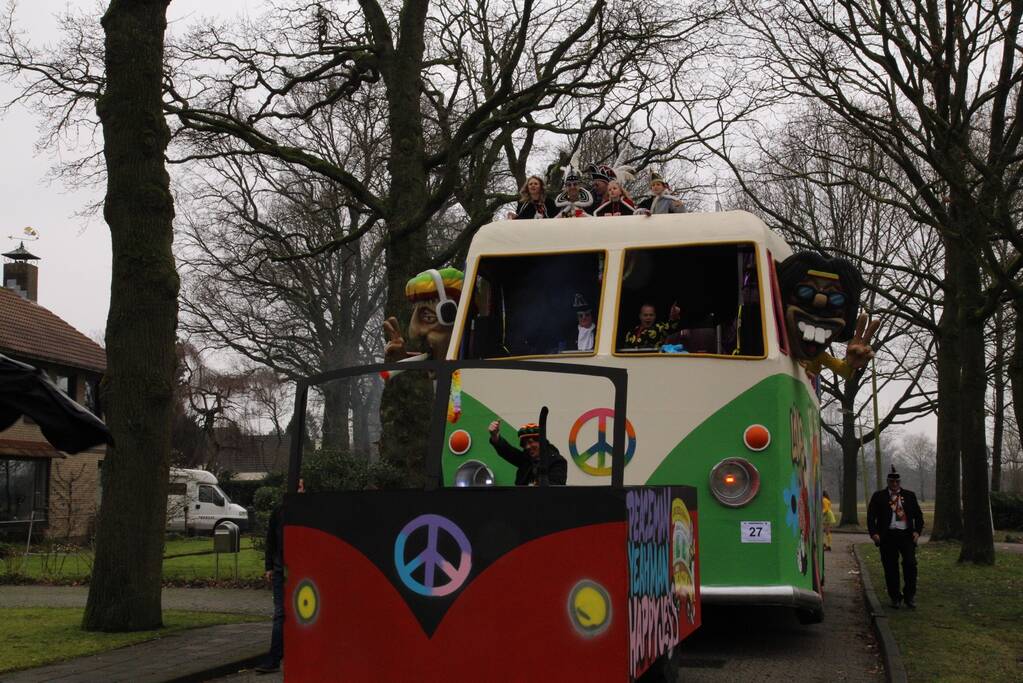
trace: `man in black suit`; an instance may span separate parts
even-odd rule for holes
[[[879,548],[892,607],[898,610],[903,600],[908,608],[915,608],[917,565],[915,554],[916,545],[924,525],[922,513],[914,493],[900,487],[900,476],[893,465],[887,479],[887,488],[875,492],[870,500],[867,513],[869,535]],[[900,579],[898,561],[901,554],[904,585],[901,594],[899,588]]]

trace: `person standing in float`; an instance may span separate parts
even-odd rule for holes
[[[515,212],[508,212],[507,217],[511,219],[542,219],[556,217],[558,209],[553,200],[547,197],[545,183],[540,177],[533,175],[528,178],[520,190],[519,201]]]
[[[917,577],[916,545],[924,526],[922,512],[914,493],[900,487],[900,476],[893,465],[887,479],[887,488],[875,492],[869,502],[867,513],[869,535],[879,549],[885,575],[886,585],[892,608],[898,609],[903,602],[910,608],[915,608],[915,600]],[[900,593],[899,559],[901,555],[904,586]]]
[[[585,217],[591,215],[587,212],[594,204],[594,199],[592,194],[582,186],[582,179],[572,161],[563,169],[565,174],[564,178],[563,191],[555,198],[554,202],[560,217]]]
[[[644,198],[638,203],[636,213],[642,213],[647,215],[673,213],[686,213],[682,200],[668,193],[670,188],[665,180],[657,171],[651,172],[650,187],[651,195]]]
[[[635,212],[632,201],[625,189],[618,181],[614,180],[607,184],[607,200],[594,211],[594,216],[626,216],[633,215]]]

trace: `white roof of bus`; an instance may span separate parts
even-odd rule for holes
[[[793,252],[780,235],[769,229],[756,215],[743,211],[707,213],[664,214],[651,216],[628,216],[531,220],[502,220],[483,226],[475,236],[470,250],[470,254],[512,254],[590,249],[617,249],[633,247],[695,243],[750,241],[765,245],[776,260],[781,261]]]

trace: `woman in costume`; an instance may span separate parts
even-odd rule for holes
[[[633,215],[635,212],[634,205],[627,192],[620,182],[613,180],[608,183],[607,188],[607,200],[593,212],[595,216],[614,216]]]
[[[558,209],[553,200],[547,196],[545,182],[539,177],[534,175],[529,177],[520,189],[519,201],[515,212],[509,212],[507,216],[510,219],[539,219],[552,218],[557,215]]]

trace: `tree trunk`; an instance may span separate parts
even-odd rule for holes
[[[1011,393],[1012,397],[1017,429],[1023,432],[1023,300],[1017,299],[1013,301],[1014,313],[1014,341],[1008,365],[1008,373],[1011,385]]]
[[[994,563],[993,531],[989,497],[985,419],[986,415],[985,406],[986,389],[985,322],[979,312],[983,304],[983,299],[979,255],[965,249],[959,254],[957,286],[959,305],[958,315],[961,353],[960,419],[961,429],[961,458],[963,474],[963,539],[959,560],[989,565]],[[976,229],[962,220],[961,227],[967,246],[976,236]]]
[[[331,451],[349,453],[351,448],[349,413],[351,389],[351,383],[354,379],[345,378],[331,381],[320,386],[324,400],[322,434],[322,449]]]
[[[994,387],[993,426],[991,485],[991,491],[997,492],[1001,490],[1001,460],[1004,430],[1005,390],[1005,331],[1002,326],[1004,321],[1002,309],[999,305],[993,320],[995,348],[993,363],[993,383]]]
[[[170,137],[162,109],[162,62],[168,0],[112,0],[101,22],[105,32],[106,88],[96,107],[102,125],[107,178],[104,217],[111,230],[112,252],[111,298],[106,331],[108,365],[102,388],[107,422],[117,444],[109,449],[102,470],[102,499],[96,541],[96,554],[83,623],[85,630],[116,631],[150,630],[161,626],[161,579],[176,362],[175,343],[179,282],[172,251],[173,202],[163,156]]]
[[[944,306],[938,329],[937,372],[938,377],[937,388],[938,398],[935,479],[935,512],[931,534],[932,540],[960,539],[962,535],[962,522],[960,500],[960,370],[958,316],[959,307],[956,295],[956,287],[958,252],[949,240],[945,240],[946,265],[945,270]]]
[[[842,402],[842,434],[841,443],[843,462],[843,474],[841,500],[841,515],[840,524],[859,526],[858,513],[857,478],[859,473],[858,460],[860,445],[858,436],[856,432],[855,415],[853,411],[860,376],[855,375],[850,379],[845,381],[843,387]]]

